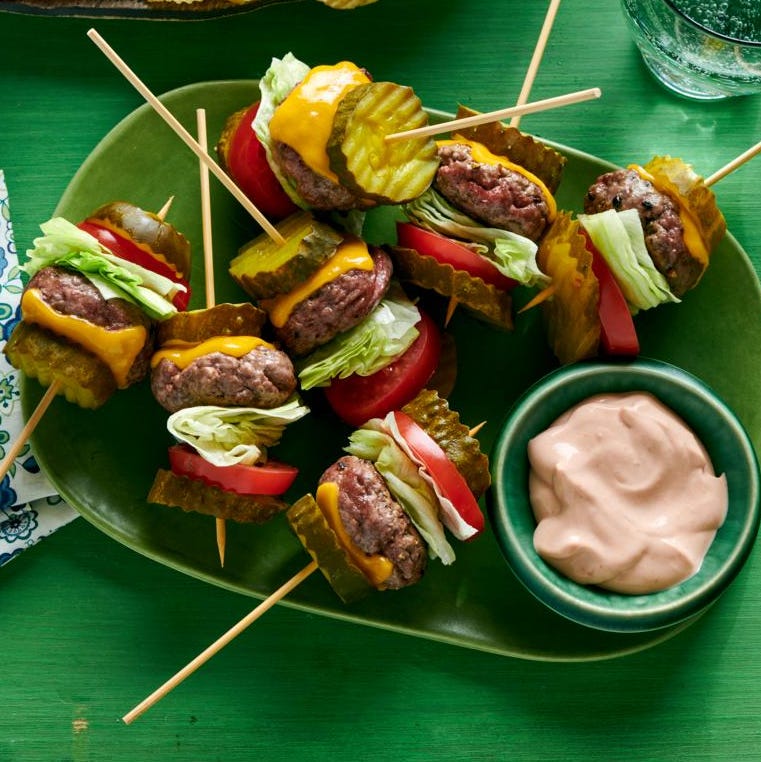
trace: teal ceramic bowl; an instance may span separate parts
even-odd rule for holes
[[[514,405],[502,425],[492,452],[492,486],[488,498],[489,515],[495,535],[504,557],[515,574],[535,597],[559,614],[582,625],[601,630],[619,632],[642,632],[672,625],[699,614],[719,597],[740,571],[753,546],[759,528],[759,465],[752,443],[737,417],[707,385],[687,372],[663,362],[639,358],[635,361],[618,363],[588,362],[562,368],[537,381]],[[663,591],[645,595],[625,595],[574,582],[547,564],[534,550],[533,539],[536,524],[528,496],[529,465],[526,448],[531,438],[551,425],[567,409],[595,394],[648,391],[682,418],[704,444],[717,474],[726,473],[729,499],[728,513],[697,573],[687,580]]]

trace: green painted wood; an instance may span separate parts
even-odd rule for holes
[[[761,617],[756,580],[760,572],[757,551],[727,594],[699,621],[673,639],[639,654],[582,665],[526,661],[496,656],[277,607],[129,728],[118,718],[251,609],[251,600],[181,575],[127,550],[80,519],[0,569],[0,614],[3,654],[0,688],[0,760],[11,762],[118,760],[339,760],[374,759],[572,760],[757,759],[761,733]],[[5,171],[18,247],[25,248],[57,203],[73,174],[101,137],[141,101],[84,35],[93,23],[156,93],[200,80],[258,77],[271,56],[290,50],[313,63],[349,58],[365,65],[378,77],[411,83],[429,107],[450,110],[460,101],[480,110],[502,107],[516,98],[547,6],[542,1],[480,0],[382,0],[362,10],[341,13],[306,0],[225,19],[183,22],[49,18],[0,13],[0,165]],[[761,113],[758,98],[704,105],[676,99],[654,86],[628,39],[616,1],[563,0],[532,95],[536,99],[597,85],[604,91],[600,101],[523,119],[522,128],[619,164],[646,160],[655,152],[681,155],[706,175],[761,138]],[[757,192],[761,163],[750,164],[715,187],[730,229],[760,271],[761,201]]]

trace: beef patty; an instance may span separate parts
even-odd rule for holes
[[[390,493],[384,479],[372,463],[352,455],[348,455],[341,458],[324,472],[319,481],[337,483],[339,492],[339,514],[344,527],[355,544],[362,550],[371,555],[380,554],[390,560],[395,568],[384,584],[384,588],[395,589],[414,584],[421,578],[427,565],[427,549],[425,543],[405,511]]]

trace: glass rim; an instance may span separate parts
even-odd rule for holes
[[[697,21],[688,15],[675,4],[675,0],[662,0],[677,15],[691,26],[715,38],[723,41],[754,48],[761,48],[761,41],[757,40],[746,40],[721,33]]]

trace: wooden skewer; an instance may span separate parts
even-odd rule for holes
[[[44,414],[52,401],[62,388],[62,383],[58,380],[54,380],[47,388],[45,393],[19,434],[0,465],[0,480],[3,479]]]
[[[710,186],[722,179],[740,166],[761,152],[761,142],[759,142],[729,162],[723,167],[715,172],[703,181],[706,186]]]
[[[213,256],[212,231],[209,180],[209,170],[205,162],[199,161],[202,220],[202,229],[205,281],[206,309],[212,308],[215,303],[214,267]],[[226,521],[222,518],[216,516],[215,523],[217,548],[221,566],[224,567],[226,543]],[[203,108],[196,109],[198,142],[204,152],[208,152],[207,138],[206,113]]]
[[[53,400],[62,390],[63,384],[58,378],[51,382],[31,415],[18,435],[15,441],[0,464],[0,480],[2,480],[10,469],[14,461],[31,435]],[[172,195],[157,214],[158,219],[163,220],[170,208],[174,198]]]
[[[172,194],[167,200],[160,210],[156,214],[159,220],[164,221],[173,203],[175,197]]]
[[[526,103],[542,58],[551,29],[560,4],[560,0],[551,0],[529,67],[519,96],[516,105],[521,105]],[[516,115],[510,120],[510,127],[518,128],[522,115]]]
[[[227,189],[241,204],[275,242],[284,245],[285,239],[215,161],[201,147],[193,137],[108,44],[96,30],[90,29],[86,34],[130,83],[138,91],[154,110],[174,131]]]
[[[312,561],[283,585],[275,591],[253,610],[173,676],[125,715],[122,719],[124,723],[129,724],[156,703],[225,646],[310,575],[319,568],[316,562]]]
[[[601,90],[597,88],[590,88],[585,90],[578,91],[526,104],[474,115],[436,124],[429,125],[411,130],[386,135],[385,140],[390,142],[417,137],[433,136],[446,132],[480,125],[502,120],[510,117],[543,111],[567,106],[601,97]]]

